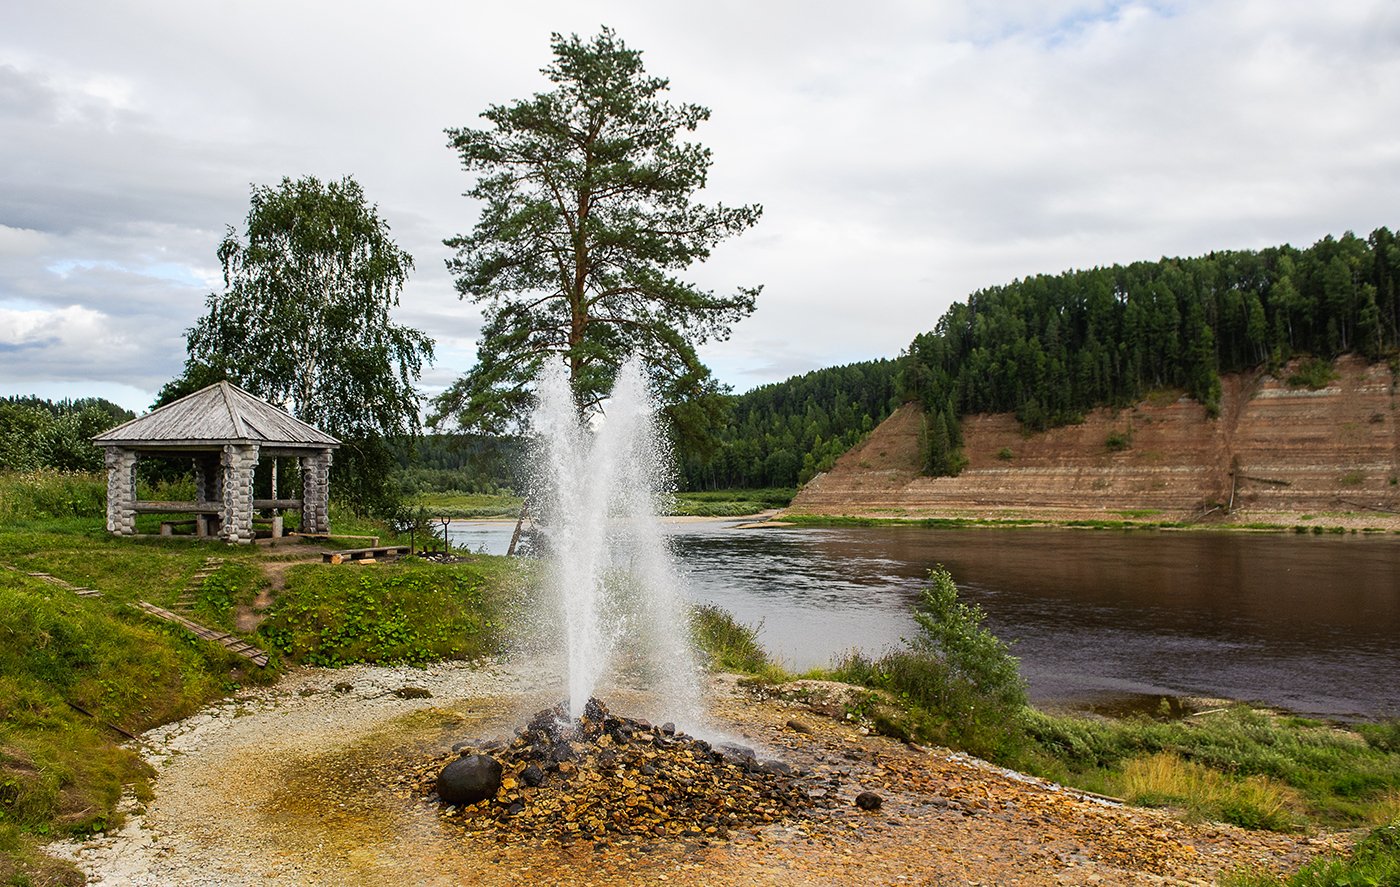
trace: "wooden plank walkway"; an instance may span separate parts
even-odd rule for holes
[[[98,590],[82,586],[76,586],[60,578],[39,571],[24,571],[7,566],[7,569],[11,569],[47,583],[72,591],[80,597],[99,597],[102,593]]]
[[[224,558],[212,557],[206,557],[201,567],[193,575],[172,606],[172,609],[181,613],[187,613],[191,611],[197,602],[199,593],[205,581],[224,563]]]
[[[158,618],[178,624],[197,636],[220,644],[232,652],[261,666],[266,666],[269,661],[268,654],[262,649],[242,638],[202,626],[180,615],[147,602],[137,600],[134,605],[143,611]]]

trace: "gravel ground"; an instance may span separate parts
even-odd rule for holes
[[[710,691],[711,719],[729,735],[808,772],[814,790],[830,793],[835,806],[755,831],[737,832],[731,841],[620,842],[606,846],[506,840],[465,833],[407,787],[403,773],[465,738],[506,734],[528,714],[553,700],[561,683],[543,663],[494,663],[477,667],[309,669],[142,736],[142,752],[157,770],[155,798],[120,830],[82,843],[52,844],[50,852],[75,860],[95,885],[245,885],[652,884],[1212,884],[1219,874],[1244,865],[1273,870],[1294,869],[1315,853],[1346,846],[1345,836],[1280,836],[1209,824],[1185,824],[1162,812],[1120,807],[941,750],[906,746],[809,711],[797,702],[752,697],[728,675],[715,680]],[[613,710],[645,714],[648,699],[626,689],[607,696]],[[880,794],[885,804],[875,813],[856,809],[852,799],[866,789]],[[432,696],[404,699],[393,692],[411,685]],[[810,733],[786,726],[798,717]]]

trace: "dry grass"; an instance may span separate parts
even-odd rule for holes
[[[1121,778],[1123,795],[1129,801],[1146,806],[1169,806],[1183,808],[1189,816],[1229,822],[1251,828],[1286,830],[1297,826],[1302,802],[1297,792],[1290,787],[1268,777],[1256,775],[1236,778],[1183,759],[1174,754],[1164,752],[1126,762]]]

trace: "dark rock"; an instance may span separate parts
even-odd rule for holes
[[[461,805],[470,804],[494,796],[499,788],[502,777],[502,765],[493,758],[485,755],[466,755],[448,764],[438,775],[436,786],[438,795],[444,803]]]
[[[531,763],[526,766],[520,773],[521,781],[526,785],[532,787],[538,787],[545,780],[545,773],[538,765]]]
[[[744,760],[754,760],[756,755],[753,749],[736,743],[725,742],[721,742],[717,747],[719,751],[729,756]]]
[[[882,798],[873,792],[865,791],[857,795],[855,799],[856,806],[865,811],[875,811],[880,809],[882,805]]]
[[[642,776],[648,777],[652,777],[656,776],[657,772],[656,768],[648,764],[643,764],[638,771]]]
[[[676,725],[670,721],[662,724],[660,728],[662,732],[668,736],[673,736],[676,732]]]
[[[414,699],[431,698],[433,694],[425,688],[414,686],[406,686],[393,690],[393,695],[405,699]]]
[[[341,693],[351,692],[354,689],[352,684],[348,682],[339,682],[334,685],[334,691]]]
[[[567,743],[560,743],[553,746],[549,755],[549,759],[556,763],[560,763],[573,760],[576,756],[571,746]]]
[[[797,733],[808,734],[813,734],[813,728],[809,725],[797,719],[791,719],[786,722],[786,727]]]
[[[606,718],[608,713],[605,705],[595,697],[591,697],[585,704],[584,713],[584,717],[588,718],[590,721],[601,722]]]
[[[763,768],[768,772],[788,776],[793,772],[791,766],[785,762],[779,761],[768,761],[763,764]]]

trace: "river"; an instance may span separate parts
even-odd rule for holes
[[[1390,536],[1123,531],[1016,528],[938,530],[914,527],[737,529],[734,521],[694,521],[668,524],[691,600],[718,604],[759,629],[764,648],[795,670],[825,665],[851,648],[876,653],[917,631],[911,613],[923,578],[937,563],[948,567],[964,599],[984,608],[990,630],[1012,645],[1036,704],[1119,713],[1156,707],[1162,697],[1201,696],[1254,701],[1304,714],[1346,719],[1400,716],[1400,539]],[[453,543],[495,554],[504,552],[513,523],[464,521],[452,524]]]

